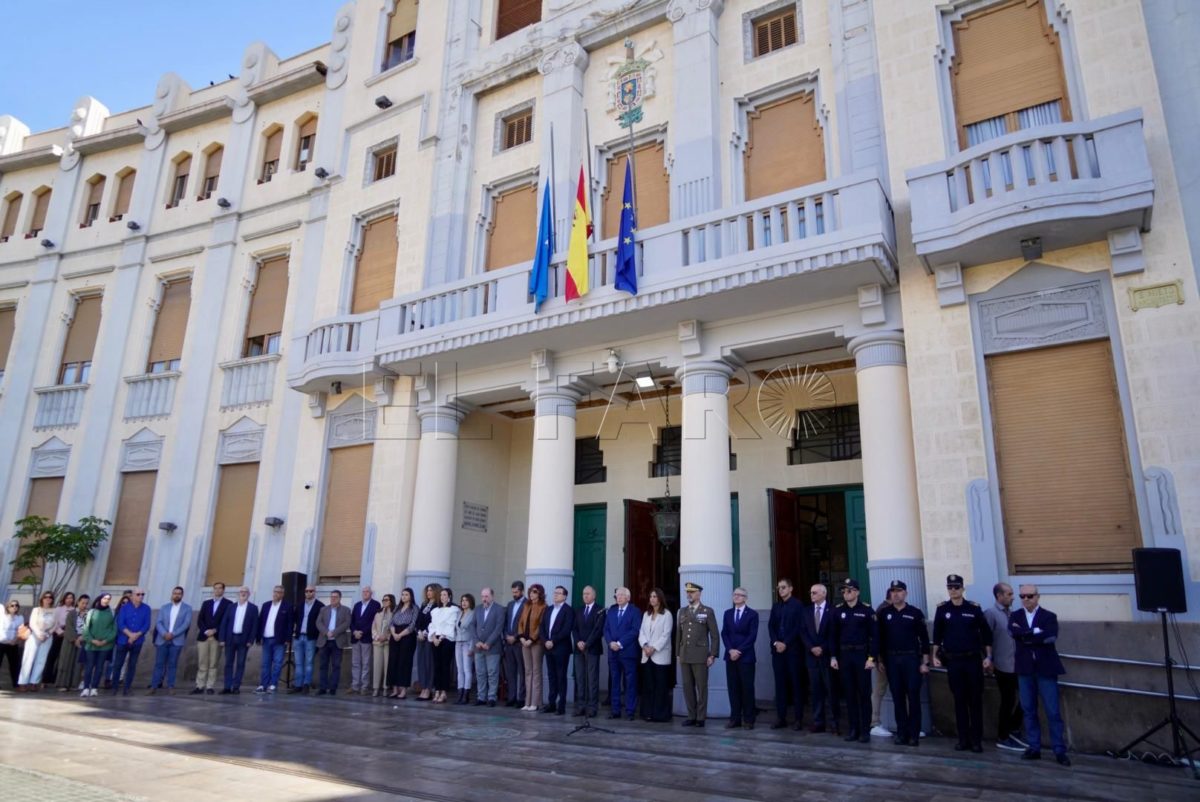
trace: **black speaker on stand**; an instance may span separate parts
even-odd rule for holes
[[[1175,766],[1189,765],[1194,777],[1200,780],[1200,768],[1191,753],[1200,750],[1200,738],[1183,722],[1178,714],[1173,677],[1174,660],[1171,656],[1167,615],[1187,612],[1185,588],[1181,553],[1178,549],[1158,548],[1133,549],[1136,597],[1138,609],[1145,612],[1157,612],[1160,616],[1164,646],[1164,665],[1167,681],[1169,711],[1167,717],[1116,753],[1118,757],[1128,754],[1139,743],[1146,742],[1160,730],[1169,725],[1172,737],[1172,759]],[[1198,745],[1189,750],[1184,733]]]
[[[302,615],[304,607],[304,591],[307,585],[307,575],[301,572],[292,571],[282,573],[281,585],[284,589],[284,600],[289,604],[295,616],[298,609]],[[294,668],[294,653],[291,639],[289,639],[285,651],[285,660],[284,673],[286,685],[290,687],[292,683]]]

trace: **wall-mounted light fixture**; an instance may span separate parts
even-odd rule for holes
[[[43,238],[40,243],[42,247],[47,248],[53,248],[55,245],[53,241],[47,238]]]
[[[386,95],[382,95],[377,97],[374,102],[377,107],[381,109],[386,109],[391,107],[393,103]]]
[[[641,389],[654,389],[656,385],[654,377],[648,372],[644,373],[644,374],[637,376],[635,380],[637,385]]]
[[[342,383],[339,381],[335,381],[331,383],[331,394],[336,395],[340,395],[342,392]]]
[[[232,204],[227,198],[221,197],[217,201],[217,206],[223,209],[227,209],[231,208]]]
[[[324,179],[328,177],[329,173],[325,168],[321,167],[317,167],[314,172],[315,176],[320,179]]]
[[[284,523],[283,519],[276,517],[273,516],[265,518],[264,522],[265,525],[271,528],[277,528],[281,527]]]
[[[162,531],[167,533],[171,533],[177,530],[178,528],[177,524],[169,521],[163,521],[158,524],[158,528]]]
[[[140,225],[134,220],[129,220],[126,225],[128,229],[132,231],[136,231],[140,229]]]
[[[1041,258],[1043,254],[1043,249],[1041,237],[1033,237],[1020,240],[1020,246],[1022,258],[1027,261],[1033,261]]]
[[[611,374],[617,374],[619,362],[619,353],[614,349],[609,349],[606,363],[608,372]]]

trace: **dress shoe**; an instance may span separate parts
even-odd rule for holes
[[[1023,760],[1040,760],[1041,756],[1040,750],[1027,749],[1021,756]]]
[[[787,727],[787,722],[782,720],[778,720],[771,724],[771,729],[775,730],[779,729],[783,729]]]
[[[681,723],[683,727],[689,727],[696,726],[697,722],[693,719],[688,719]]]
[[[969,745],[961,742],[959,742],[954,745],[954,751],[959,752],[966,751],[970,748]]]
[[[490,700],[486,703],[488,707],[493,708],[497,705],[495,700]]]
[[[226,688],[219,692],[223,695],[227,695],[232,694],[232,689],[228,688]]]
[[[695,726],[702,728],[706,727],[705,726],[705,721],[703,720],[697,720]]]
[[[327,694],[327,691],[324,689],[320,689],[317,694],[319,696],[323,696]]]
[[[550,705],[544,705],[539,711],[544,714],[548,714],[556,712],[556,708]]]
[[[919,747],[919,738],[913,737],[908,739],[908,745],[912,747]]]
[[[869,733],[865,733],[859,736],[859,742],[869,744],[871,737]]]
[[[754,722],[746,722],[743,726],[744,729],[748,730],[752,730],[756,727]]]
[[[859,740],[859,735],[857,731],[852,730],[842,739],[846,742],[851,742]]]
[[[619,719],[622,717],[620,713],[616,712],[613,712],[608,715],[608,719],[613,720]]]
[[[814,724],[809,727],[809,732],[815,734],[820,733],[824,733],[826,730],[826,726]]]
[[[476,700],[473,705],[474,706],[483,706],[487,704],[488,703],[484,700],[480,699],[476,699]]]
[[[625,718],[629,721],[635,721],[637,717],[633,714],[628,714]]]
[[[573,717],[581,717],[585,715],[585,711],[576,709],[573,713]]]
[[[739,728],[742,726],[742,722],[731,720],[727,722],[724,728],[727,729],[732,729]]]
[[[802,723],[802,722],[798,721],[792,726],[793,730],[798,731],[803,731],[805,728]]]
[[[1057,762],[1061,765],[1067,767],[1071,766],[1071,762],[1069,758],[1066,753],[1056,753],[1055,757]]]
[[[973,744],[970,748],[970,752],[978,754],[984,752],[982,745],[977,743],[978,744]]]
[[[208,695],[212,695],[216,692],[214,688],[209,688],[204,692]]]
[[[190,695],[198,695],[204,693],[204,689],[198,687],[193,689],[190,693]]]
[[[895,735],[893,739],[894,745],[899,746],[903,746],[907,744],[907,738],[899,735]]]

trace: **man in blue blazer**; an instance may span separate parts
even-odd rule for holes
[[[732,598],[733,606],[725,611],[721,636],[725,650],[726,672],[730,705],[730,721],[725,725],[727,729],[742,727],[753,730],[756,716],[755,689],[756,655],[755,648],[759,625],[758,613],[747,605],[748,593],[743,587],[734,588]]]
[[[255,642],[258,636],[258,607],[249,600],[250,591],[247,586],[239,588],[237,602],[227,610],[218,635],[219,641],[224,644],[225,654],[224,688],[222,694],[240,694],[240,686],[244,672],[246,658],[250,645]]]
[[[177,668],[179,656],[185,644],[192,617],[192,609],[183,599],[184,591],[182,587],[177,586],[173,589],[170,604],[162,606],[158,612],[154,633],[154,641],[156,648],[156,657],[149,694],[154,694],[159,687],[165,676],[168,694],[174,692]]]
[[[572,635],[577,704],[574,715],[596,717],[598,710],[599,688],[599,669],[600,657],[604,650],[603,640],[606,611],[597,601],[594,587],[586,586],[582,592],[583,604],[576,609]]]
[[[819,583],[812,586],[810,590],[811,605],[806,608],[801,616],[801,638],[805,652],[805,658],[810,689],[813,719],[809,731],[816,733],[825,732],[828,712],[829,724],[836,732],[837,726],[837,711],[833,701],[834,690],[830,678],[830,626],[832,619],[832,611],[827,601],[827,588]]]
[[[258,638],[262,645],[262,659],[259,685],[256,689],[257,693],[275,693],[277,687],[287,647],[292,638],[294,625],[291,605],[284,599],[285,592],[283,586],[277,584],[273,589],[271,601],[263,605],[259,615]]]
[[[201,604],[198,619],[197,651],[198,655],[198,669],[196,679],[196,686],[191,694],[214,694],[220,668],[223,664],[222,657],[223,645],[219,639],[221,624],[226,613],[234,604],[228,599],[224,598],[225,584],[221,582],[213,582],[212,587],[213,596]]]
[[[570,658],[572,650],[571,635],[574,623],[574,611],[567,601],[568,592],[564,586],[559,585],[554,588],[551,607],[542,615],[541,632],[541,640],[546,650],[545,657],[549,671],[549,703],[541,709],[543,713],[565,714],[567,691],[567,677]]]
[[[1038,760],[1041,755],[1041,729],[1038,716],[1038,702],[1039,696],[1045,709],[1053,749],[1057,762],[1065,766],[1070,766],[1064,735],[1064,726],[1060,711],[1058,677],[1066,673],[1055,646],[1059,631],[1057,615],[1039,606],[1040,593],[1035,585],[1020,585],[1019,592],[1022,607],[1010,614],[1008,628],[1015,642],[1014,668],[1018,676],[1019,690],[1028,747],[1022,756],[1025,760]]]
[[[606,613],[604,627],[604,639],[608,653],[610,676],[610,692],[611,712],[609,718],[618,719],[622,714],[622,690],[624,694],[625,715],[628,720],[634,720],[637,698],[637,671],[640,654],[637,644],[642,615],[640,610],[630,603],[631,594],[627,587],[619,587],[615,591],[616,602]]]

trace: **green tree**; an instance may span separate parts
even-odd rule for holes
[[[14,578],[19,585],[32,587],[35,601],[45,588],[53,593],[56,599],[60,598],[74,580],[80,568],[93,559],[98,548],[109,536],[110,521],[93,516],[83,517],[77,525],[54,523],[40,516],[29,516],[16,522],[15,536],[20,542],[17,555],[11,562]]]

